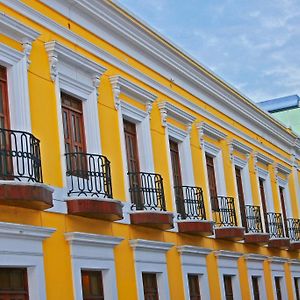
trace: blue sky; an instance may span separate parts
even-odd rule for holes
[[[136,15],[177,45],[247,96],[255,102],[292,94],[300,94],[300,0],[167,0],[119,0],[120,4]]]

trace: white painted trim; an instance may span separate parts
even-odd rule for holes
[[[292,278],[292,282],[294,298],[297,299],[296,296],[296,290],[294,280],[294,278],[297,278],[298,283],[298,287],[300,287],[300,260],[296,259],[291,259],[290,261],[289,259],[290,270]]]
[[[235,252],[222,250],[221,250],[213,252],[218,259],[218,266],[220,282],[222,296],[222,300],[225,300],[225,290],[223,277],[224,275],[228,275],[232,276],[232,282],[233,294],[234,300],[237,300],[242,299],[241,295],[240,282],[238,268],[238,260],[242,255],[242,253]]]
[[[19,130],[24,131],[31,132],[31,120],[30,109],[29,92],[28,85],[27,62],[27,58],[25,54],[14,49],[4,44],[0,43],[0,65],[7,67],[8,87],[8,98],[9,102],[10,122],[10,126],[12,130]]]
[[[243,154],[248,155],[250,155],[253,150],[251,147],[249,147],[242,142],[235,139],[233,139],[231,143],[233,148],[234,149],[238,151]]]
[[[3,12],[0,12],[0,33],[7,36],[12,39],[17,41],[21,43],[23,49],[23,53],[26,55],[27,69],[28,69],[30,64],[30,60],[29,57],[31,52],[32,46],[32,42],[35,41],[40,34],[39,32],[29,27],[8,15]]]
[[[120,94],[123,94],[131,98],[144,104],[146,107],[147,112],[150,113],[152,109],[152,105],[155,100],[156,100],[157,96],[153,94],[152,93],[130,81],[119,75],[117,75],[109,77],[112,87],[114,96],[115,108],[119,110],[120,102]]]
[[[197,127],[200,139],[200,141],[201,145],[204,138],[203,136],[205,135],[209,137],[218,141],[225,139],[227,136],[226,134],[221,131],[210,125],[205,122],[201,122],[197,124]]]
[[[269,257],[257,254],[247,254],[245,255],[244,255],[247,265],[248,274],[248,278],[251,296],[251,299],[254,299],[253,290],[252,280],[252,276],[258,277],[259,287],[260,298],[263,299],[267,299],[266,294],[266,289],[264,272],[263,265],[264,261]]]
[[[277,163],[276,166],[277,172],[279,172],[283,174],[284,175],[289,175],[292,171],[291,169],[279,163]]]
[[[269,157],[264,155],[265,154],[259,153],[261,152],[256,152],[255,155],[255,160],[258,162],[260,162],[266,165],[270,165],[273,164],[274,161]]]
[[[139,300],[144,300],[144,296],[142,276],[142,272],[149,272],[157,274],[157,281],[159,296],[159,300],[169,300],[170,298],[168,279],[167,271],[166,254],[174,244],[170,243],[161,242],[146,240],[142,240],[138,239],[136,240],[131,240],[130,243],[131,247],[134,249],[134,254],[135,268]]]
[[[281,160],[291,165],[291,161],[279,153],[261,143],[238,129],[215,116],[215,114],[211,113],[205,109],[183,97],[166,86],[156,81],[142,72],[131,66],[124,61],[120,60],[109,53],[59,24],[20,1],[14,0],[10,0],[6,5],[38,23],[41,24],[50,30],[68,39],[75,44],[85,49],[94,55],[121,69],[128,74],[140,80],[149,86],[160,91],[170,98],[172,98],[196,113],[206,118],[241,138],[248,141],[252,144],[266,152],[281,159]],[[290,146],[284,143],[281,138],[275,142],[280,148],[289,153],[290,151]],[[268,140],[271,136],[266,132],[265,136]],[[296,150],[300,147],[297,142]],[[278,139],[279,138],[275,134],[274,138]],[[260,117],[259,119],[261,124],[263,125]],[[202,95],[198,97],[202,100]],[[248,128],[247,123],[245,126]]]
[[[19,224],[0,222],[0,267],[7,267],[26,268],[28,277],[28,287],[30,299],[39,300],[46,300],[46,293],[43,251],[43,241],[51,236],[55,229],[51,228],[42,227]]]
[[[116,279],[115,267],[114,248],[124,239],[122,238],[94,234],[90,234],[78,232],[69,232],[64,234],[66,239],[69,242],[71,251],[71,256],[73,279],[73,285],[75,300],[83,300],[82,292],[81,271],[84,270],[97,270],[102,271],[104,293],[104,297],[107,299],[117,300],[118,298]]]
[[[201,299],[210,299],[209,284],[208,280],[207,269],[206,256],[211,253],[212,249],[203,248],[185,245],[186,246],[181,246],[177,247],[178,252],[180,253],[182,269],[185,294],[186,299],[190,299],[188,279],[188,274],[197,274],[199,279],[200,291],[201,295]]]

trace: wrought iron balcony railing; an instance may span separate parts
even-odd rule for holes
[[[218,196],[217,197],[213,197],[211,198],[213,217],[216,226],[221,227],[230,227],[237,226],[237,221],[234,202],[234,197]]]
[[[292,241],[300,241],[300,219],[288,218],[287,221],[288,230],[289,236]]]
[[[128,172],[129,182],[129,190],[132,204],[130,209],[135,210],[166,211],[165,197],[164,195],[163,180],[160,174],[141,172]]]
[[[21,131],[4,129],[0,127],[0,180],[15,180],[29,182],[36,182],[43,183],[40,151],[40,141],[30,133]]]
[[[206,215],[203,197],[203,193],[202,188],[198,187],[188,186],[175,186],[174,188],[175,192],[175,196],[178,215],[178,219],[193,219],[206,220]]]
[[[67,172],[66,170],[68,189],[68,196],[77,195],[75,196],[97,197],[112,198],[112,188],[111,177],[110,162],[105,156],[96,154],[85,153],[77,152],[71,153],[65,153],[66,158]]]
[[[262,219],[261,216],[260,208],[259,206],[245,205],[246,223],[246,232],[249,233],[263,233]]]
[[[285,236],[284,227],[281,213],[268,212],[266,215],[267,215],[268,228],[269,232],[271,238],[284,238]]]

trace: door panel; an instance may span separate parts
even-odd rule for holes
[[[265,180],[261,178],[259,178],[259,185],[261,200],[263,212],[265,224],[266,232],[269,232],[269,226],[267,216],[267,208],[265,194],[265,189],[264,184],[265,186]]]
[[[288,238],[288,233],[287,216],[285,202],[284,192],[284,188],[280,186],[279,185],[279,190],[281,205],[283,221],[285,229],[286,235]]]
[[[154,273],[143,273],[142,275],[143,281],[144,295],[144,299],[147,300],[159,300],[159,297],[157,285],[157,281],[156,274]]]
[[[245,204],[243,187],[241,171],[241,169],[237,167],[235,167],[236,180],[237,186],[238,195],[240,210],[242,225],[242,226],[246,228],[247,226],[245,210]]]
[[[206,154],[206,160],[207,172],[208,178],[209,190],[211,201],[212,210],[218,211],[219,208],[217,196],[217,187],[216,182],[214,164],[214,158]]]

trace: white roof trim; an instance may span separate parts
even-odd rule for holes
[[[226,134],[221,131],[210,125],[205,122],[201,122],[197,124],[197,126],[199,133],[200,139],[202,139],[203,135],[207,135],[207,136],[216,140],[219,141],[226,138],[227,136]]]
[[[58,70],[57,65],[59,61],[63,61],[77,68],[86,73],[90,74],[93,79],[94,87],[98,87],[100,83],[100,78],[106,70],[106,68],[95,62],[87,58],[82,55],[77,53],[69,48],[61,44],[56,41],[51,41],[44,44],[49,58],[51,78],[54,82],[58,74]]]
[[[177,249],[180,254],[189,255],[198,255],[205,256],[211,253],[214,250],[207,248],[193,246],[185,245],[183,246],[178,246]]]
[[[118,245],[123,239],[123,238],[116,237],[103,235],[86,233],[78,232],[67,232],[69,233],[65,233],[65,239],[71,244],[82,245],[86,246],[87,245],[91,245],[105,247],[114,247]]]
[[[165,127],[167,126],[167,118],[169,117],[187,126],[187,130],[190,131],[192,124],[196,119],[197,118],[190,114],[179,108],[173,104],[169,103],[171,102],[164,101],[164,102],[157,103],[161,114],[161,118],[162,126]]]
[[[146,240],[140,239],[136,239],[134,240],[130,240],[130,244],[133,249],[138,250],[140,249],[145,250],[161,252],[166,252],[171,249],[174,245],[173,243],[160,242],[156,241]]]
[[[29,225],[10,223],[4,222],[0,222],[0,237],[14,237],[20,239],[24,239],[39,240],[41,241],[49,237],[57,230],[53,228],[35,226]]]
[[[243,256],[243,253],[231,251],[223,250],[217,250],[219,251],[214,251],[215,256],[222,259],[234,259],[236,260]]]

